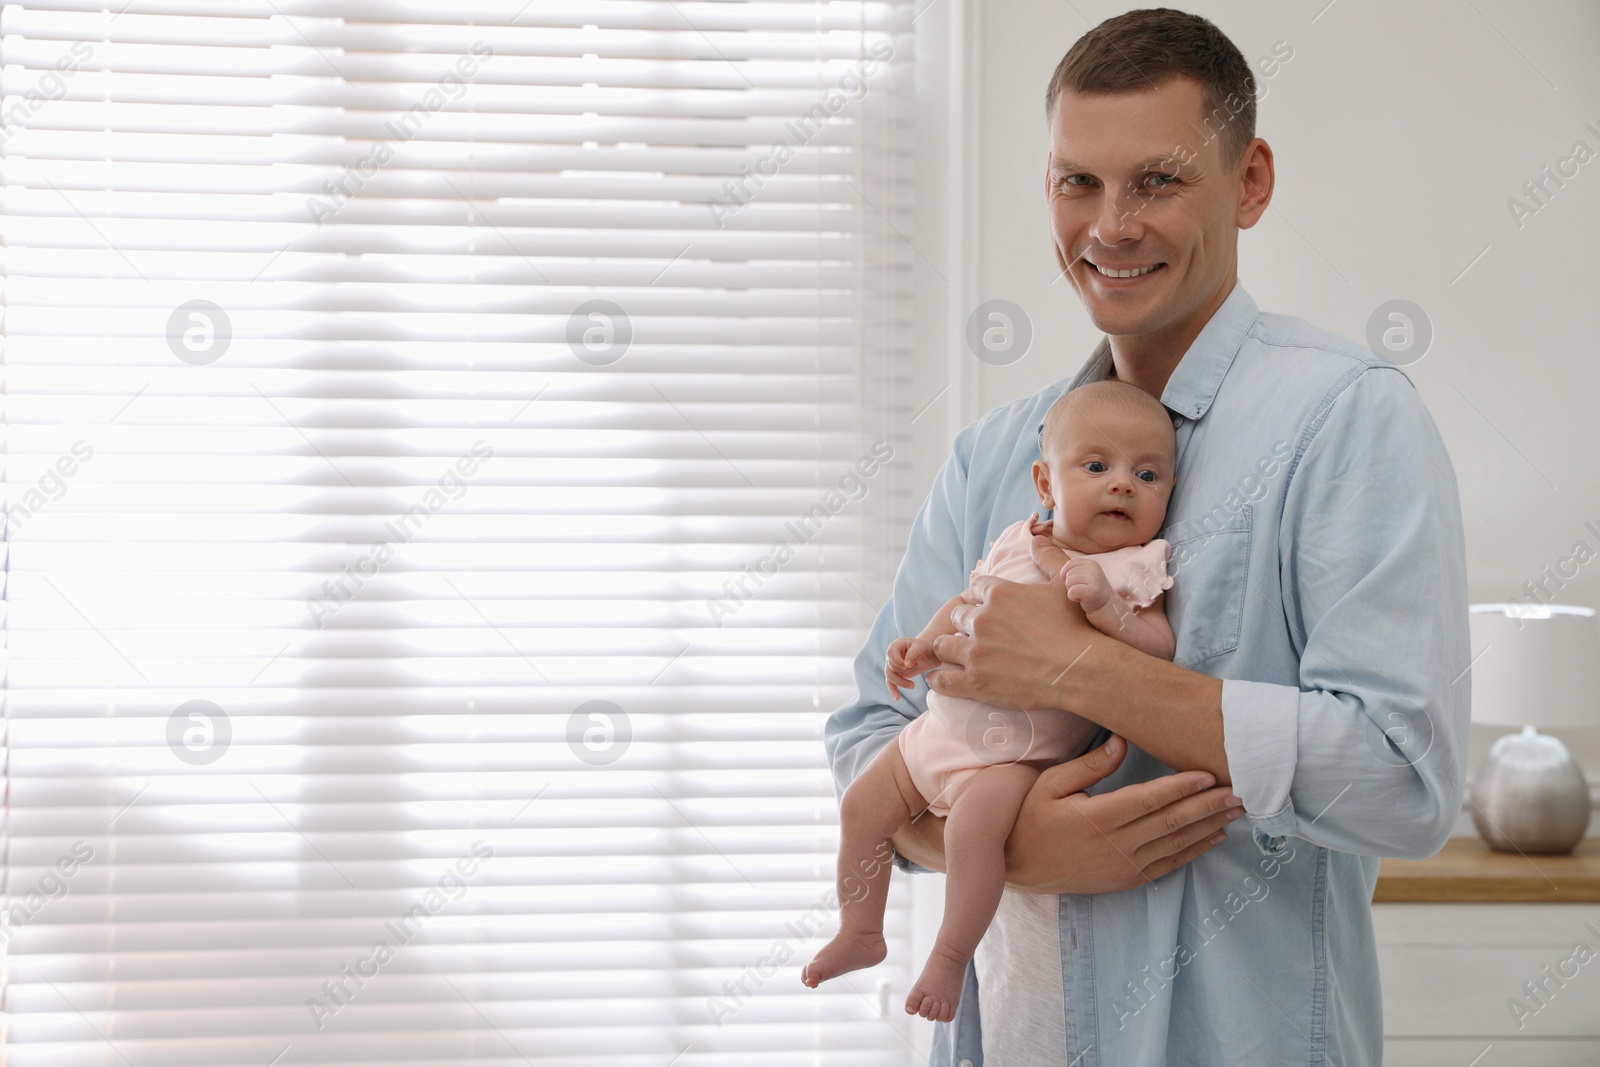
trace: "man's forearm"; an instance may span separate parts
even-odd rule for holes
[[[1232,783],[1222,737],[1221,680],[1194,672],[1148,655],[1120,641],[1096,632],[1090,636],[1090,645],[1053,681],[1053,698],[1046,704],[1077,713],[1129,739],[1135,745],[1176,770],[1203,770],[1213,774],[1220,785]]]
[[[1061,708],[1112,729],[1175,770],[1209,771],[1219,783],[1232,783],[1223,739],[1222,682],[1143,653],[1093,628],[1078,604],[1062,599],[1057,589],[982,576],[973,582],[971,601],[954,610],[957,635],[937,638],[934,650],[946,667],[930,675],[930,687],[941,693],[1005,707],[1037,711]]]

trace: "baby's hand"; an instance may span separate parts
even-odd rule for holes
[[[940,666],[942,662],[934,652],[931,640],[902,637],[895,640],[889,647],[887,653],[886,680],[888,687],[896,700],[900,699],[900,690],[913,688],[913,678],[927,670]]]
[[[1098,611],[1108,603],[1114,593],[1101,567],[1092,560],[1078,557],[1070,560],[1062,570],[1061,579],[1066,586],[1068,598],[1081,606],[1086,613]]]
[[[1058,548],[1049,534],[1053,524],[1048,521],[1037,521],[1036,512],[1028,527],[1032,535],[1029,552],[1033,562],[1047,578],[1053,580],[1065,557],[1065,553]]]

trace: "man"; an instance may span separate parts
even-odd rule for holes
[[[932,1063],[954,1067],[1228,1067],[1381,1063],[1382,1005],[1370,910],[1379,856],[1428,857],[1448,838],[1463,800],[1469,696],[1464,538],[1455,476],[1439,433],[1407,376],[1362,347],[1288,317],[1261,313],[1236,279],[1237,237],[1264,214],[1273,189],[1273,153],[1254,133],[1253,81],[1240,51],[1208,20],[1161,8],[1114,17],[1081,38],[1057,67],[1046,98],[1051,137],[1045,187],[1057,259],[1105,339],[1077,375],[998,409],[964,429],[915,522],[892,597],[856,662],[859,698],[830,717],[825,742],[842,788],[908,720],[884,690],[884,648],[963,586],[991,537],[1035,508],[1029,478],[1041,415],[1066,388],[1113,376],[1146,389],[1172,412],[1180,452],[1166,527],[1175,579],[1166,601],[1178,648],[1170,664],[1096,632],[1060,588],[980,580],[936,650],[946,664],[927,683],[942,692],[1008,707],[1071,710],[1102,725],[1103,748],[1042,774],[1007,841],[1007,892],[967,977],[957,1019],[938,1030]],[[894,836],[899,862],[942,869],[941,820],[923,815]]]

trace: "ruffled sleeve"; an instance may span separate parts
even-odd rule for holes
[[[969,578],[969,585],[979,577],[994,573],[996,566],[1013,557],[1029,558],[1031,554],[1031,519],[1018,521],[1005,528],[990,544],[986,559],[980,559]]]
[[[1173,585],[1174,580],[1167,572],[1169,545],[1164,539],[1156,539],[1129,552],[1112,583],[1122,596],[1139,609],[1148,607],[1159,594]]]

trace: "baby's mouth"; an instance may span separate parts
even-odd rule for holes
[[[1121,509],[1113,509],[1102,513],[1106,515],[1119,518],[1126,520],[1132,520],[1126,512]]]

